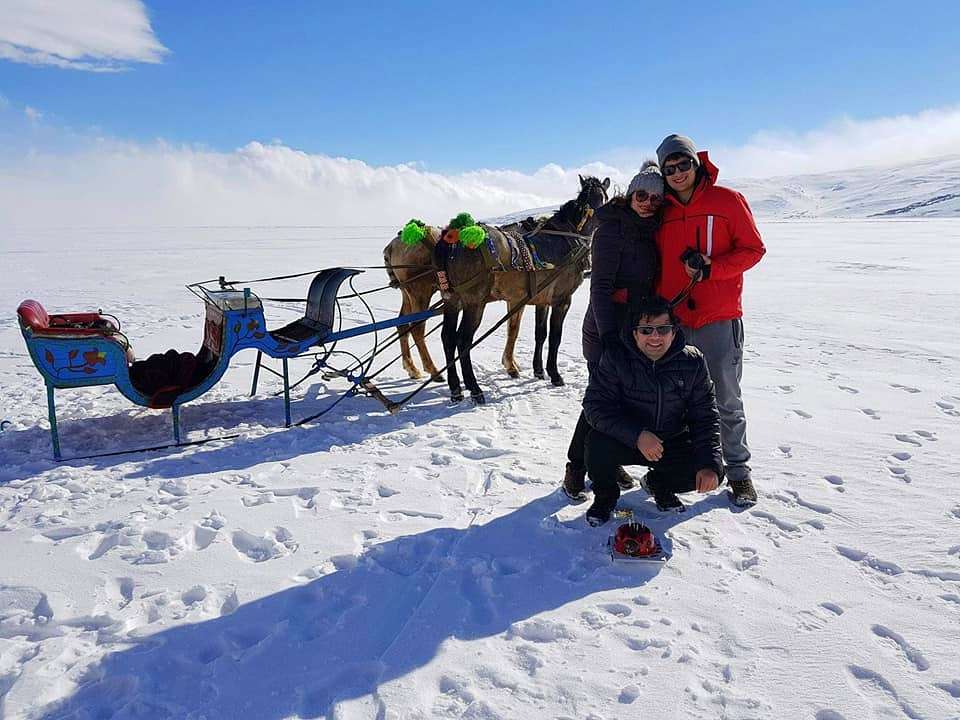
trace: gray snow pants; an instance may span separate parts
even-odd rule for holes
[[[744,332],[742,319],[716,321],[697,329],[683,327],[686,342],[698,348],[704,354],[711,377],[715,385],[716,399],[721,422],[721,435],[722,453],[728,481],[746,479],[750,477],[749,461],[751,456],[746,437],[746,421],[740,387],[742,371]]]

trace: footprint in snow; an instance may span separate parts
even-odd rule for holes
[[[891,641],[899,650],[908,661],[919,671],[925,671],[930,668],[930,664],[922,654],[898,633],[883,625],[876,624],[871,627],[872,632],[879,638]]]
[[[860,391],[857,389],[849,386],[839,385],[838,388],[850,394],[859,394]]]
[[[859,682],[865,698],[874,698],[873,716],[891,717],[892,706],[899,709],[907,718],[922,718],[899,694],[892,684],[882,675],[870,669],[855,665],[848,665],[848,672]]]
[[[845,492],[844,484],[844,480],[838,475],[834,475],[825,475],[824,479],[833,486],[836,491],[840,492]]]
[[[792,458],[792,449],[790,445],[781,444],[778,447],[779,452],[781,453],[782,457],[787,458]]]
[[[861,408],[860,411],[869,417],[874,420],[880,420],[880,415],[876,410],[869,408]]]
[[[925,430],[915,430],[914,434],[928,441],[934,442],[938,440],[935,433]]]
[[[922,446],[921,442],[907,434],[899,433],[895,434],[895,438],[899,441],[903,443],[912,445],[916,447],[920,447]]]
[[[804,419],[809,419],[813,417],[813,415],[801,409],[791,409],[791,412]]]
[[[886,576],[895,576],[903,574],[903,569],[895,563],[877,558],[871,554],[848,546],[836,545],[835,550],[843,557],[851,561],[859,564],[869,569]]]
[[[913,394],[919,393],[922,391],[915,387],[895,383],[891,383],[890,387],[901,390],[908,393]]]
[[[250,560],[258,563],[274,559],[296,551],[298,544],[293,540],[293,536],[287,529],[278,526],[273,531],[269,531],[258,537],[244,530],[237,530],[232,535],[232,542],[238,553]]]
[[[892,477],[908,484],[912,482],[912,479],[905,468],[901,466],[890,464],[887,468]]]
[[[960,409],[957,408],[957,404],[960,403],[960,398],[951,397],[945,397],[936,402],[936,406],[945,414],[952,417],[960,417]]]

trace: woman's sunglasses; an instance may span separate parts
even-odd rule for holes
[[[686,158],[672,165],[665,165],[662,169],[662,174],[667,177],[673,176],[676,172],[687,172],[693,167],[694,163],[692,159]]]
[[[651,335],[655,332],[661,337],[666,336],[673,332],[675,327],[673,324],[666,324],[657,326],[647,325],[640,325],[635,327],[635,331],[639,332],[642,335],[647,336]]]
[[[643,190],[637,190],[634,194],[638,203],[642,203],[648,200],[651,205],[657,205],[661,204],[663,200],[663,196],[656,194],[650,194]]]

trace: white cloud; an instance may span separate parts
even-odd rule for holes
[[[99,72],[121,70],[129,62],[158,63],[168,51],[155,36],[144,6],[140,0],[4,0],[0,5],[0,58],[17,62]]]
[[[32,122],[37,122],[43,117],[43,113],[34,108],[30,106],[24,106],[24,112],[25,116]]]
[[[252,142],[234,152],[224,153],[160,143],[141,145],[98,139],[70,152],[42,152],[34,148],[0,166],[0,217],[9,226],[234,225],[398,224],[414,216],[438,223],[465,209],[480,217],[560,203],[574,196],[579,187],[577,172],[617,176],[617,170],[598,165],[572,170],[549,164],[531,175],[509,170],[481,170],[452,175],[427,172],[405,165],[375,167],[359,160],[308,154],[283,145]]]
[[[10,137],[25,138],[19,145],[0,147],[0,217],[6,226],[233,225],[399,224],[412,216],[439,223],[464,209],[481,218],[561,203],[578,190],[578,173],[610,177],[615,185],[625,186],[647,152],[614,164],[592,163],[575,169],[549,164],[530,174],[508,169],[484,169],[454,174],[431,173],[416,163],[376,167],[359,160],[306,153],[279,143],[252,142],[230,153],[164,143],[138,144],[85,136],[45,123],[30,123],[18,113],[25,127],[9,132]],[[896,165],[926,157],[960,153],[960,108],[948,108],[912,115],[860,122],[848,120],[805,134],[759,133],[742,147],[709,147],[725,178],[791,175],[868,165]]]
[[[858,120],[846,117],[819,129],[803,133],[783,132],[758,132],[744,145],[737,147],[716,147],[710,151],[723,165],[724,175],[728,177],[762,177],[807,174],[867,166],[891,166],[928,158],[960,153],[960,106],[928,110],[912,115],[902,115],[866,120]]]
[[[742,146],[711,143],[710,138],[698,137],[694,139],[702,149],[708,149],[712,158],[720,168],[722,178],[757,178],[808,174],[868,166],[892,166],[920,159],[960,153],[960,105],[924,111],[911,115],[901,115],[864,120],[844,117],[819,128],[803,133],[767,130],[755,132]],[[648,148],[620,147],[601,154],[607,162],[618,167],[638,167],[642,160],[655,155],[654,151],[661,138],[652,138]]]

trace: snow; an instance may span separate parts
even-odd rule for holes
[[[161,228],[7,233],[0,241],[5,270],[0,294],[0,419],[12,423],[0,435],[0,714],[4,718],[603,718],[960,718],[960,669],[955,656],[960,606],[960,440],[960,339],[957,335],[960,221],[939,219],[761,221],[769,254],[746,278],[745,396],[759,505],[734,511],[722,492],[687,496],[688,513],[661,515],[640,489],[622,500],[659,533],[672,557],[664,566],[612,565],[603,547],[612,527],[593,529],[556,491],[586,378],[577,340],[587,292],[576,294],[560,356],[565,388],[532,379],[532,312],[528,312],[517,350],[525,374],[513,381],[500,368],[501,332],[474,353],[489,405],[448,404],[445,386],[432,386],[395,417],[370,398],[351,398],[316,423],[285,431],[277,380],[261,377],[260,395],[249,399],[253,352],[237,356],[224,381],[181,413],[188,440],[239,432],[240,437],[182,449],[55,463],[51,458],[43,384],[27,356],[12,309],[26,296],[62,311],[101,308],[120,317],[138,355],[198,346],[203,307],[181,286],[192,279],[262,277],[345,263],[376,265],[395,228]],[[111,387],[57,391],[64,453],[67,457],[169,442],[170,413],[132,407]],[[294,418],[321,410],[344,384],[315,376],[294,392]],[[268,297],[302,296],[310,278],[255,288]],[[377,381],[392,396],[413,386],[397,363]],[[278,327],[297,315],[297,306],[267,302],[267,322]],[[378,318],[396,313],[400,295],[390,290],[374,296]],[[363,288],[385,284],[381,271],[363,274]],[[364,322],[362,307],[349,307],[347,323]],[[488,308],[488,325],[504,312],[497,304]],[[429,339],[436,360],[442,356],[436,333]],[[888,195],[870,211],[897,204]]]

